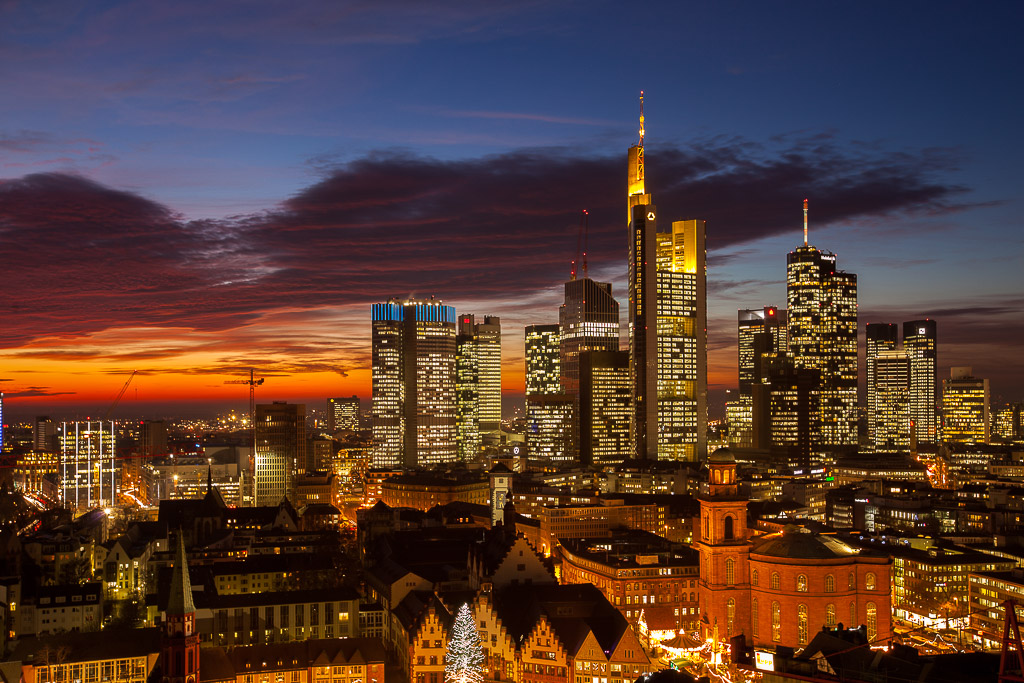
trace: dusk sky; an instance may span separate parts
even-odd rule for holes
[[[0,0],[0,382],[9,415],[105,410],[133,369],[140,372],[117,415],[187,414],[189,401],[247,404],[246,387],[222,384],[254,368],[267,379],[257,400],[306,401],[319,408],[327,396],[370,395],[370,304],[395,296],[438,296],[462,312],[502,317],[503,383],[510,406],[523,392],[523,325],[554,322],[576,248],[580,209],[590,210],[589,273],[625,295],[627,240],[625,212],[626,149],[637,141],[638,91],[645,90],[647,186],[665,219],[707,219],[711,416],[720,412],[722,390],[736,384],[736,309],[785,304],[785,254],[802,242],[802,199],[810,198],[810,244],[836,253],[839,267],[859,275],[860,323],[938,319],[940,377],[953,365],[968,365],[992,382],[993,402],[1024,399],[1024,172],[1024,2],[492,2],[98,1]]]

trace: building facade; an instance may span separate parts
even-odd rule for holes
[[[629,354],[625,351],[585,351],[580,357],[579,421],[580,425],[580,462],[584,464],[602,465],[618,463],[631,457],[632,451],[630,442],[631,390],[629,371]]]
[[[872,366],[873,376],[869,376],[869,380],[873,385],[872,399],[874,404],[869,412],[869,423],[871,431],[873,449],[877,452],[897,452],[910,450],[912,425],[911,408],[911,360],[904,351],[890,350],[881,350],[876,355]]]
[[[382,467],[428,465],[454,461],[457,457],[456,438],[456,317],[454,307],[432,300],[394,300],[372,306],[372,366],[374,467]]]
[[[937,324],[935,320],[926,319],[903,322],[903,349],[910,358],[910,411],[915,437],[918,443],[936,443],[939,439],[939,426],[937,412],[938,401],[937,348]]]
[[[899,343],[898,328],[894,323],[870,323],[865,326],[866,348],[865,356],[866,384],[866,403],[867,425],[869,442],[874,443],[875,439],[875,385],[876,381],[875,370],[876,359],[881,351],[896,351]]]
[[[659,459],[699,461],[707,455],[707,321],[705,221],[700,220],[675,221],[668,232],[656,233],[657,275],[657,431]]]
[[[82,422],[62,422],[58,429],[57,436],[60,453],[61,496],[66,506],[79,510],[95,507],[111,507],[117,504],[120,479],[115,460],[116,450],[116,440],[113,422],[86,421]]]
[[[304,405],[276,402],[272,404],[260,404],[256,406],[254,426],[255,434],[255,506],[276,506],[285,497],[294,498],[294,482],[296,475],[307,471],[307,446]]]
[[[951,367],[951,377],[943,382],[943,417],[942,436],[945,441],[956,443],[989,443],[991,426],[989,409],[990,403],[989,383],[988,379],[973,377],[971,367]]]
[[[327,409],[327,426],[328,432],[333,433],[337,431],[355,431],[359,429],[361,402],[358,396],[329,398]]]
[[[739,389],[735,399],[728,402],[727,409],[730,446],[768,448],[765,442],[770,428],[769,424],[758,425],[757,431],[763,435],[762,444],[756,444],[754,437],[755,428],[754,423],[753,396],[757,386],[768,382],[763,358],[768,354],[783,353],[788,349],[787,311],[773,306],[766,306],[760,309],[742,309],[738,311],[737,340]],[[763,409],[759,415],[764,421],[766,414]]]
[[[574,407],[571,429],[570,460],[578,460],[580,451],[580,355],[589,351],[612,352],[619,350],[619,314],[618,303],[612,294],[612,284],[598,282],[585,277],[566,282],[564,286],[564,301],[559,311],[560,367],[562,392],[573,399]]]

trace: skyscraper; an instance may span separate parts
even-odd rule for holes
[[[707,323],[705,222],[701,220],[674,221],[669,232],[656,233],[657,273],[657,426],[659,459],[696,461],[706,456],[707,440]]]
[[[525,388],[527,398],[544,394],[557,394],[562,392],[560,366],[560,345],[559,324],[534,325],[525,327]]]
[[[897,350],[898,344],[898,330],[896,325],[891,323],[868,323],[866,327],[866,404],[868,437],[871,444],[875,444],[875,428],[876,422],[875,413],[875,365],[876,359],[880,352]]]
[[[474,314],[461,314],[458,318],[456,369],[457,416],[460,443],[467,443],[466,453],[460,448],[460,459],[466,459],[467,454],[477,455],[483,434],[491,435],[499,432],[501,417],[501,349],[500,318],[492,316],[485,316],[482,323],[477,323]]]
[[[934,443],[938,441],[937,392],[937,324],[935,320],[926,319],[903,322],[903,349],[910,358],[910,414],[917,443]]]
[[[942,436],[945,441],[957,443],[990,443],[990,406],[989,380],[972,376],[972,367],[952,367],[950,378],[943,381],[943,396],[942,400],[943,418]]]
[[[761,360],[766,354],[783,353],[788,349],[787,311],[770,305],[759,309],[742,309],[738,311],[738,332],[737,337],[739,390],[736,398],[727,404],[727,414],[729,418],[729,445],[744,447],[754,447],[754,423],[753,398],[754,387],[769,381],[763,372],[765,365]],[[767,448],[768,425],[763,425],[760,432],[765,435],[762,448]],[[763,410],[758,414],[766,420],[768,413]]]
[[[742,309],[738,311],[738,373],[740,394],[749,394],[751,384],[761,382],[761,356],[767,353],[784,352],[788,349],[787,313],[785,309],[781,310],[774,306],[766,306],[760,309]]]
[[[346,430],[355,431],[359,429],[359,422],[361,402],[358,396],[354,395],[350,397],[328,398],[327,415],[327,428],[329,433]]]
[[[255,437],[255,506],[275,506],[285,497],[294,500],[294,475],[304,473],[307,468],[307,444],[305,424],[305,406],[301,404],[291,404],[283,402],[275,402],[271,404],[257,404],[254,423]]]
[[[562,392],[560,325],[533,325],[525,328],[526,400],[526,445],[530,457],[550,459],[556,461],[568,461],[572,459],[572,449],[571,430],[574,423],[574,397]]]
[[[48,416],[37,416],[34,423],[33,430],[33,449],[37,451],[42,451],[49,452],[55,450],[55,439],[57,428],[56,423]]]
[[[372,369],[374,466],[383,467],[426,465],[454,461],[456,457],[456,399],[455,390],[456,316],[454,308],[436,300],[394,300],[372,306]]]
[[[81,422],[63,422],[58,429],[57,437],[60,453],[61,494],[65,505],[73,510],[116,505],[119,486],[119,479],[115,462],[116,440],[113,422],[85,421]]]
[[[463,461],[470,461],[478,455],[481,446],[480,405],[480,344],[473,315],[459,315],[456,342],[456,423],[458,458]]]
[[[752,385],[753,441],[754,448],[767,449],[786,457],[791,467],[807,468],[817,464],[821,435],[819,426],[821,373],[817,369],[797,367],[789,353],[765,353],[761,358],[763,382]]]
[[[478,360],[479,412],[480,430],[482,434],[491,434],[499,431],[502,417],[501,388],[501,335],[500,318],[496,316],[484,316],[482,323],[475,323],[478,349]]]
[[[820,251],[807,243],[807,199],[804,204],[804,244],[788,254],[787,263],[787,295],[790,350],[798,367],[820,370],[821,375],[820,424],[823,449],[857,445],[857,279],[855,274],[836,270],[836,255]]]
[[[612,284],[598,282],[586,277],[567,281],[564,286],[564,302],[559,311],[560,365],[562,393],[573,398],[573,419],[569,436],[570,460],[579,456],[579,417],[580,355],[587,351],[617,351],[619,347],[619,314],[618,303],[612,294]]]
[[[628,291],[629,308],[628,325],[630,360],[630,372],[633,389],[633,403],[632,438],[635,458],[653,460],[658,458],[658,409],[657,400],[658,378],[657,315],[657,210],[651,195],[646,193],[644,173],[644,120],[641,95],[641,112],[638,144],[628,149],[627,176],[627,216],[629,232]]]
[[[911,362],[906,352],[893,349],[885,349],[877,352],[872,365],[872,374],[868,379],[873,388],[871,396],[873,404],[869,406],[869,431],[872,436],[872,444],[875,452],[897,452],[910,450],[911,436],[910,391]]]
[[[580,462],[587,465],[603,465],[622,462],[632,456],[632,448],[630,443],[631,389],[629,370],[629,355],[627,351],[586,351],[580,355]]]
[[[612,293],[612,284],[602,283],[586,277],[564,282],[564,301],[559,311],[560,365],[562,392],[570,394],[577,394],[579,387],[579,355],[586,351],[617,351],[619,347],[619,306]]]

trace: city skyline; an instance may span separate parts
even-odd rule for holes
[[[941,326],[938,376],[964,364],[991,382],[993,403],[1019,399],[1024,370],[1017,352],[1022,326],[1019,171],[1018,95],[1003,86],[1020,63],[1016,41],[989,36],[1009,29],[1020,9],[999,4],[983,19],[941,4],[925,15],[894,7],[881,27],[866,13],[827,7],[809,17],[797,7],[749,8],[730,19],[738,45],[717,46],[703,35],[693,47],[642,48],[649,67],[641,81],[614,62],[629,50],[606,39],[623,30],[613,7],[597,7],[575,28],[571,4],[496,10],[449,5],[414,30],[370,9],[321,16],[324,28],[308,28],[311,10],[295,9],[273,27],[261,5],[250,20],[220,26],[217,8],[188,7],[171,18],[152,5],[108,3],[59,18],[22,4],[0,4],[0,55],[23,68],[0,71],[0,83],[18,95],[0,108],[0,268],[5,274],[0,352],[0,385],[8,416],[26,416],[58,405],[108,407],[132,370],[140,370],[117,413],[153,413],[147,406],[209,400],[244,407],[244,390],[222,384],[255,369],[267,379],[256,400],[324,401],[331,396],[370,396],[370,304],[391,296],[435,295],[462,312],[503,318],[502,387],[507,396],[523,394],[523,326],[556,323],[563,284],[570,274],[581,208],[590,211],[588,260],[591,278],[609,283],[625,308],[627,232],[621,221],[622,158],[636,139],[637,95],[646,90],[646,173],[665,218],[708,220],[709,387],[721,416],[721,390],[737,386],[735,311],[785,301],[785,255],[801,243],[800,201],[811,199],[810,241],[859,275],[861,377],[866,323],[935,318]],[[491,78],[467,93],[442,84],[426,67],[454,69],[463,84],[484,73]],[[871,24],[863,45],[829,41],[830,26],[841,21],[851,30]],[[694,29],[722,22],[729,9],[689,8]],[[609,50],[591,65],[571,55],[597,39]],[[945,55],[949,41],[975,44],[972,54]],[[294,47],[281,62],[267,60],[267,45]],[[206,45],[210,59],[186,58],[183,46]],[[316,97],[342,73],[345,93]],[[159,30],[169,24],[179,29],[181,45],[172,45]],[[140,53],[143,39],[158,47],[133,64],[123,56]],[[670,26],[681,10],[658,6]],[[821,55],[813,68],[804,63],[807,49]],[[541,50],[557,30],[565,43]],[[423,61],[412,75],[399,73],[412,60]],[[984,119],[967,103],[985,99]],[[536,78],[551,67],[558,85]],[[751,111],[762,100],[780,105]],[[61,59],[78,48],[82,60]]]

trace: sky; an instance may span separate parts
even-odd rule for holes
[[[647,186],[664,218],[707,220],[710,391],[713,417],[736,380],[736,310],[785,304],[785,254],[802,243],[802,199],[810,198],[810,244],[836,253],[839,268],[859,275],[859,323],[937,319],[940,375],[961,364],[990,379],[994,403],[1024,399],[1024,200],[1023,196],[1024,44],[1018,39],[1024,8],[1020,2],[646,2],[558,1],[516,2],[70,1],[0,0],[0,382],[9,415],[105,413],[132,372],[138,371],[114,416],[160,416],[248,402],[246,386],[224,384],[255,369],[265,380],[257,399],[323,403],[328,396],[370,396],[370,304],[394,297],[440,297],[463,312],[502,317],[504,394],[510,409],[523,393],[523,326],[554,322],[577,243],[581,210],[589,210],[588,273],[625,295],[627,236],[625,222],[626,149],[637,141],[640,90],[645,92]]]

